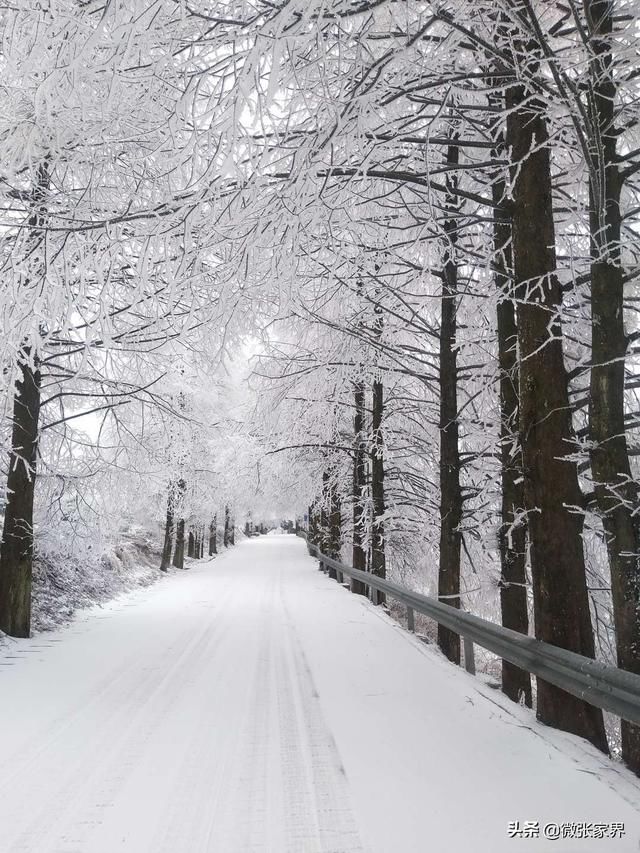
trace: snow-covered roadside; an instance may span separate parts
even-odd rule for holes
[[[49,551],[36,555],[34,566],[32,608],[32,634],[50,630],[65,624],[80,615],[80,611],[104,606],[125,594],[154,583],[163,575],[159,572],[160,552],[156,537],[152,537],[148,531],[137,528],[123,533],[116,544],[104,549],[88,547],[82,557],[69,551]],[[0,632],[0,643],[9,641],[7,637]]]

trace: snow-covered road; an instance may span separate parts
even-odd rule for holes
[[[318,572],[302,541],[289,535],[247,541],[221,556],[90,613],[63,630],[8,644],[0,650],[0,853],[232,853],[264,851],[271,853],[499,853],[503,851],[640,851],[640,787],[631,776],[570,737],[541,728],[528,711],[512,706],[496,691],[456,669],[369,604]],[[622,838],[563,840],[508,838],[507,823],[515,820],[545,823],[624,823]]]

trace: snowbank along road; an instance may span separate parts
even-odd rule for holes
[[[640,851],[640,787],[632,776],[575,739],[539,726],[530,712],[512,705],[496,691],[458,670],[367,602],[320,574],[299,538],[272,536],[246,542],[221,556],[85,615],[68,628],[24,641],[6,642],[0,653],[0,852],[5,853],[228,853],[267,851],[271,853],[498,853],[502,851]],[[576,823],[625,824],[619,838],[545,840],[544,825]],[[538,821],[540,838],[509,837],[508,823]]]

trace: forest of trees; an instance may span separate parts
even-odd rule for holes
[[[164,569],[217,549],[218,528],[228,545],[248,514],[283,505],[307,514],[310,534],[329,554],[540,639],[640,674],[639,370],[640,169],[638,5],[630,0],[423,0],[31,0],[0,10],[0,288],[4,517],[0,561],[0,630],[15,636],[29,635],[33,562],[48,550],[111,537],[131,518],[155,525]],[[512,700],[535,706],[539,719],[615,751],[640,774],[640,728],[623,722],[620,731],[586,703],[504,662],[501,687]],[[459,636],[440,627],[437,644],[451,661],[460,662]]]

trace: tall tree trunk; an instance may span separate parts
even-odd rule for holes
[[[188,557],[193,558],[195,555],[195,539],[194,534],[191,528],[188,533]]]
[[[618,667],[640,675],[640,513],[638,487],[632,476],[625,431],[624,410],[625,359],[628,341],[625,334],[623,311],[623,273],[620,254],[621,224],[620,198],[622,181],[618,166],[615,119],[616,89],[612,74],[612,39],[614,4],[611,0],[585,0],[584,4],[591,37],[590,90],[590,190],[592,357],[589,412],[591,469],[595,483],[595,495],[605,534],[610,569]],[[640,726],[622,721],[622,753],[624,761],[640,775]]]
[[[180,518],[177,523],[176,528],[176,539],[173,560],[173,564],[175,568],[184,569],[185,534],[185,523],[184,519]]]
[[[235,518],[232,513],[229,519],[229,544],[234,547],[235,544]]]
[[[210,524],[209,529],[209,556],[214,556],[217,552],[217,518],[214,514],[214,517]]]
[[[385,502],[384,479],[384,462],[382,424],[384,409],[384,390],[382,379],[377,379],[373,382],[372,391],[372,433],[371,456],[371,492],[373,513],[371,539],[371,573],[377,577],[384,579],[386,574],[385,530],[384,525]],[[372,597],[375,604],[382,604],[385,600],[384,593],[374,590]]]
[[[500,376],[500,444],[502,497],[499,542],[501,567],[500,590],[501,616],[503,626],[527,636],[529,628],[527,599],[526,554],[526,522],[523,516],[525,503],[522,455],[518,433],[519,411],[519,368],[517,354],[517,331],[515,305],[513,298],[511,236],[511,210],[506,198],[505,179],[499,174],[494,177],[492,188],[494,208],[493,236],[494,240],[494,279],[498,294],[497,315],[498,357]],[[531,677],[529,673],[509,662],[502,660],[502,691],[514,701],[532,705]],[[504,140],[502,131],[494,155],[496,160],[505,157]]]
[[[230,510],[228,505],[225,505],[225,518],[223,538],[223,543],[225,548],[228,548],[230,544]]]
[[[322,540],[321,550],[327,555],[338,559],[334,555],[332,529],[334,509],[334,486],[331,473],[327,467],[323,472],[323,480],[321,522]],[[330,578],[337,579],[337,574],[335,569],[328,565],[328,574]]]
[[[340,495],[337,484],[333,481],[330,493],[329,535],[328,555],[339,561],[341,557],[342,535],[342,525],[341,502]],[[330,570],[330,576],[336,577],[335,569]]]
[[[320,550],[327,555],[330,547],[329,514],[330,512],[330,475],[328,469],[323,470],[323,482],[321,499],[320,504]]]
[[[520,359],[520,429],[525,480],[525,498],[528,517],[536,636],[543,641],[594,658],[594,643],[586,582],[582,535],[582,500],[575,463],[566,459],[574,444],[567,380],[563,356],[561,323],[562,293],[557,277],[550,160],[544,103],[519,83],[508,88],[506,102],[508,113],[506,146],[512,151],[513,255],[518,314],[518,339]],[[538,678],[537,715],[542,722],[584,737],[603,751],[608,751],[601,710]]]
[[[39,429],[40,391],[41,378],[37,363],[29,347],[24,347],[20,359],[21,378],[17,381],[14,397],[12,440],[7,483],[7,501],[0,555],[0,629],[12,637],[28,637],[30,633],[33,560],[33,514]]]
[[[372,383],[372,414],[370,464],[371,468],[371,491],[372,513],[371,538],[371,573],[381,579],[386,579],[386,553],[384,515],[385,511],[384,448],[382,425],[384,413],[384,387],[381,373]],[[381,303],[382,287],[379,287],[374,308],[373,338],[380,343],[384,328],[383,308]],[[372,601],[379,605],[385,603],[385,594],[376,590],[372,590]],[[376,263],[376,276],[380,271],[381,263]]]
[[[326,470],[323,475],[324,491],[324,497],[326,501],[326,528],[324,532],[324,544],[323,549],[326,554],[336,560],[340,560],[341,554],[341,503],[337,485],[335,481],[335,471]],[[337,579],[337,570],[329,565],[328,572],[330,578]]]
[[[176,526],[176,536],[173,563],[175,568],[184,569],[185,531],[185,521],[183,516],[184,508],[184,501],[186,493],[186,483],[182,478],[177,482],[176,497],[176,510],[178,514],[178,520]]]
[[[33,521],[41,397],[40,357],[37,348],[25,341],[20,351],[17,365],[19,373],[14,392],[12,433],[7,480],[5,513],[0,555],[0,629],[11,636],[28,637],[30,633],[31,615],[31,593],[33,569]],[[31,212],[28,219],[31,253],[43,239],[43,227],[46,221],[46,199],[51,177],[51,161],[46,156],[37,169],[30,201]],[[42,270],[43,276],[45,272],[43,261]]]
[[[365,396],[364,383],[358,381],[355,386],[354,399],[355,406],[354,425],[354,443],[353,488],[352,492],[353,504],[353,536],[352,563],[353,567],[362,571],[366,571],[366,554],[363,546],[364,536],[364,503],[366,484],[366,457],[365,434]],[[351,579],[351,591],[358,594],[367,595],[367,585],[358,580]]]
[[[453,607],[459,608],[461,549],[462,493],[460,482],[461,467],[460,463],[457,388],[458,379],[456,333],[457,327],[458,273],[456,251],[458,221],[455,215],[457,202],[455,195],[448,193],[446,202],[450,215],[444,224],[446,241],[443,260],[439,376],[440,408],[439,424],[440,432],[440,537],[438,594],[441,601]],[[444,626],[438,625],[438,646],[453,663],[460,664],[460,636]],[[451,144],[447,150],[447,165],[455,167],[459,160],[459,147]],[[448,173],[448,189],[455,190],[455,173]]]
[[[318,526],[316,509],[314,503],[308,507],[308,541],[313,545],[318,546],[319,543],[318,538]]]
[[[168,488],[167,506],[164,541],[161,561],[160,570],[166,573],[171,562],[175,521],[175,492],[176,486],[175,482],[171,481]]]

